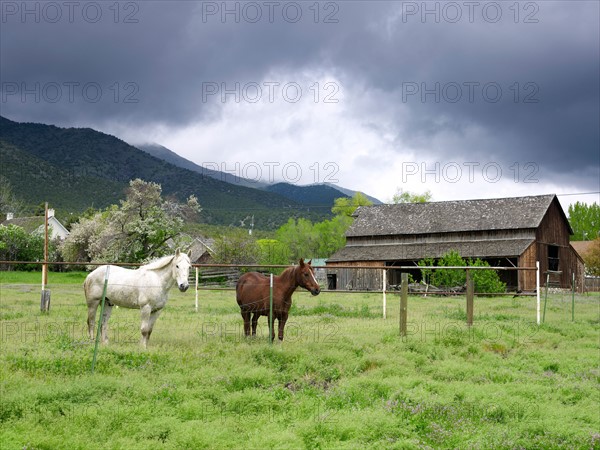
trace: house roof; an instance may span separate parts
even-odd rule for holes
[[[571,241],[570,244],[580,256],[584,256],[593,246],[594,245],[594,241]]]
[[[5,226],[12,225],[18,226],[22,228],[28,233],[32,233],[38,230],[39,228],[44,226],[44,216],[34,216],[32,217],[24,217],[9,219],[1,223]]]
[[[18,226],[24,229],[29,234],[37,232],[42,233],[44,232],[44,226],[45,216],[31,216],[27,217],[13,218],[4,221],[0,224],[6,226],[13,225]],[[51,216],[48,220],[49,228],[51,231],[51,236],[53,240],[58,235],[64,236],[69,235],[69,232],[55,216]]]
[[[328,263],[337,262],[362,261],[385,261],[408,260],[418,260],[424,257],[440,258],[445,254],[452,250],[458,251],[462,257],[467,258],[512,257],[520,256],[534,241],[533,239],[501,239],[503,240],[477,241],[465,241],[413,244],[387,244],[363,246],[359,245],[348,245],[337,252],[327,260]]]
[[[441,233],[489,230],[533,229],[538,227],[552,202],[556,201],[568,225],[568,221],[554,193],[547,195],[508,198],[401,204],[368,206],[358,207],[355,213],[356,218],[353,224],[346,233],[347,237]]]

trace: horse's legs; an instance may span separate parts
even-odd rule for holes
[[[284,332],[284,328],[288,318],[288,313],[281,313],[281,315],[278,319],[278,337],[280,341],[283,341]]]
[[[90,339],[93,340],[94,338],[95,319],[97,311],[100,301],[95,301],[89,302],[88,300],[88,317],[87,321],[88,327],[88,331]]]
[[[150,317],[152,312],[151,307],[148,303],[140,309],[141,315],[141,335],[142,333],[141,341],[141,345],[145,348],[147,348],[147,344],[151,328],[150,325]]]
[[[260,318],[260,313],[256,312],[255,312],[252,317],[252,336],[255,336],[256,334],[257,327],[259,316]]]
[[[249,337],[250,333],[250,322],[251,312],[245,311],[241,311],[242,319],[243,317],[244,327],[244,335]]]
[[[101,333],[102,341],[104,344],[108,344],[108,336],[107,332],[108,328],[108,321],[112,312],[112,309],[113,305],[108,302],[108,299],[106,299],[102,321]]]
[[[142,344],[144,348],[147,348],[148,341],[152,332],[154,325],[162,310],[158,310],[152,311],[149,305],[147,305],[142,308],[142,323],[141,327],[142,337]]]

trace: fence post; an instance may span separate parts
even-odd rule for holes
[[[545,295],[543,311],[542,319],[542,323],[545,323],[546,308],[547,304],[548,291],[549,279],[550,275],[551,274],[547,273],[546,283],[545,290]]]
[[[270,303],[269,310],[269,338],[270,344],[273,344],[274,337],[273,332],[274,332],[273,327],[273,275],[271,272],[270,277],[270,282],[269,299]]]
[[[466,305],[467,325],[472,327],[473,323],[474,299],[474,283],[469,270],[467,268],[466,273]]]
[[[541,304],[540,297],[540,265],[539,261],[536,261],[536,321],[539,326],[540,324],[540,309]]]
[[[49,312],[50,306],[50,292],[47,288],[48,280],[48,240],[49,242],[48,233],[48,225],[49,215],[48,204],[46,201],[45,205],[44,234],[44,262],[42,266],[42,282],[41,301],[40,306],[41,312]]]
[[[386,319],[386,313],[387,305],[386,307],[387,302],[386,295],[387,275],[387,273],[386,269],[383,269],[383,278],[382,276],[383,282],[383,286],[382,290],[383,294],[383,319]]]
[[[195,267],[195,311],[198,312],[198,307],[199,309],[198,303],[198,299],[199,295],[198,290],[199,286],[199,272],[198,267]]]
[[[401,275],[401,285],[400,308],[400,316],[399,320],[400,336],[406,336],[407,332],[407,309],[408,287],[408,273],[404,272]]]
[[[574,316],[575,298],[575,272],[573,272],[572,275],[572,321],[574,321]]]

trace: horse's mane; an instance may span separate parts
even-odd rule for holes
[[[158,259],[149,263],[149,264],[140,267],[149,270],[156,270],[164,268],[167,265],[171,263],[174,257],[174,255],[170,255]]]
[[[287,267],[279,276],[283,278],[290,277],[296,269],[299,266],[294,265],[294,266]]]

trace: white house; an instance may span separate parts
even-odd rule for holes
[[[13,213],[8,213],[5,221],[0,224],[5,226],[12,225],[21,227],[26,231],[30,233],[35,233],[44,234],[44,216],[21,217],[17,218],[14,217]],[[58,238],[62,240],[66,238],[69,234],[69,232],[60,221],[56,218],[54,209],[48,209],[48,225],[49,235],[51,240]]]

